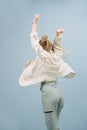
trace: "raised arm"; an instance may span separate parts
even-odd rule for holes
[[[54,40],[53,44],[60,49],[62,49],[61,42],[60,42],[63,32],[64,34],[64,29],[58,29],[56,32],[56,36]]]
[[[37,30],[37,23],[40,17],[40,15],[39,14],[35,14],[32,22],[32,32],[30,34],[30,38],[32,46],[35,50],[37,54],[40,44],[39,46],[39,40]]]
[[[37,32],[37,23],[40,17],[40,14],[35,14],[35,15],[32,22],[32,32]]]

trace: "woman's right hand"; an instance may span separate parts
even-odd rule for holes
[[[33,22],[38,22],[39,18],[40,18],[40,14],[35,14],[34,17]]]

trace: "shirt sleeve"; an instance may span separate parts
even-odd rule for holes
[[[37,32],[33,32],[31,33],[30,34],[30,38],[33,49],[34,48],[36,52],[37,53],[40,47],[39,41],[38,34]]]
[[[57,49],[58,48],[60,50],[62,50],[61,41],[61,37],[64,35],[61,34],[60,36],[56,36],[53,43]]]
[[[56,53],[60,56],[62,57],[63,55],[63,49],[61,43],[61,38],[63,35],[62,33],[60,36],[56,36],[54,40],[53,44],[55,47]]]
[[[34,33],[30,33],[30,38],[32,46],[35,50],[38,56],[39,55],[42,57],[48,57],[49,53],[48,53],[43,49],[39,43],[38,33],[36,32],[32,32]]]

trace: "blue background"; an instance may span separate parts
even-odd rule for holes
[[[40,13],[41,17],[38,26],[38,32],[40,37],[44,34],[48,34],[52,42],[55,35],[55,31],[59,28],[64,28],[65,32],[62,41],[63,47],[67,50],[71,52],[67,59],[69,63],[77,73],[75,78],[71,79],[60,79],[59,83],[64,96],[65,104],[60,117],[60,123],[63,130],[87,130],[87,75],[86,77],[87,71],[87,57],[86,59],[87,53],[87,0],[42,0],[44,1],[38,0],[0,0],[0,130],[40,130],[46,130],[43,111],[42,112],[41,94],[39,89],[40,85],[39,83],[28,87],[20,87],[18,83],[18,79],[21,73],[25,63],[27,59],[31,59],[35,57],[35,53],[34,50],[31,46],[29,34],[31,33],[32,20],[35,13]]]

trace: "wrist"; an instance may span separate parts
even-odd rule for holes
[[[37,21],[35,20],[32,21],[33,24],[37,24]]]
[[[37,24],[37,22],[33,21],[32,20],[32,24]]]

